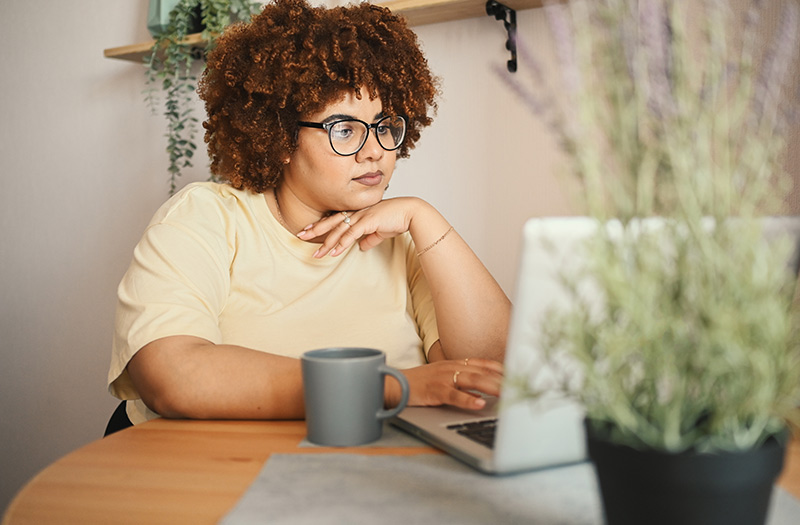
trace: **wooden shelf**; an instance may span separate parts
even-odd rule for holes
[[[151,40],[146,42],[107,49],[104,50],[104,56],[107,58],[113,58],[133,61],[142,62],[145,56],[149,54],[156,40]],[[196,33],[187,36],[184,42],[200,49],[204,48],[206,44],[200,33]]]
[[[417,26],[448,21],[487,16],[485,9],[486,0],[388,0],[374,3],[388,8],[406,18],[411,26]],[[154,39],[147,42],[105,49],[103,54],[107,58],[113,58],[141,62],[153,47]],[[542,0],[500,0],[503,4],[517,11],[543,6]],[[190,35],[186,38],[185,42],[200,49],[204,47],[205,43],[199,33]]]

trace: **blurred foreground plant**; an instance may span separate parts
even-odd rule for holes
[[[533,81],[528,86],[497,68],[522,101],[551,128],[566,154],[570,171],[581,181],[587,213],[598,220],[597,234],[587,243],[583,272],[562,277],[574,300],[574,309],[553,311],[542,325],[544,345],[554,363],[567,354],[580,370],[564,377],[564,388],[584,403],[592,429],[621,444],[673,452],[748,449],[785,428],[787,421],[796,417],[800,394],[800,359],[791,304],[795,277],[785,270],[791,245],[764,241],[763,216],[779,212],[791,185],[783,167],[787,126],[796,117],[798,93],[788,92],[798,48],[798,4],[787,1],[773,45],[758,57],[761,2],[751,4],[740,32],[735,29],[726,3],[720,0],[690,2],[662,0],[577,0],[545,6],[561,70],[561,87],[547,86],[541,67],[521,41],[518,52]],[[525,396],[541,395],[523,378],[517,378]],[[586,297],[587,281],[594,297]]]

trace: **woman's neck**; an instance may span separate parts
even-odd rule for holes
[[[281,187],[274,187],[270,197],[266,197],[274,206],[270,206],[273,214],[282,226],[293,234],[296,234],[309,225],[321,219],[324,215],[311,209],[306,206],[292,193],[290,189]]]

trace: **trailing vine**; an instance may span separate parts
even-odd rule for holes
[[[183,168],[190,167],[197,147],[195,140],[198,120],[195,116],[192,104],[194,100],[197,77],[192,73],[195,62],[204,60],[206,52],[214,46],[216,38],[232,21],[248,21],[251,15],[258,9],[258,5],[248,0],[181,0],[170,13],[169,23],[165,31],[157,35],[151,51],[144,59],[146,67],[146,80],[145,101],[150,109],[155,113],[159,104],[158,88],[164,95],[163,113],[167,120],[167,151],[169,159],[170,196],[176,191],[178,178]],[[198,19],[202,25],[202,40],[207,43],[203,48],[186,42],[186,37],[196,31]]]

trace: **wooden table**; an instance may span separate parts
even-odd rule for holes
[[[251,422],[243,421],[174,421],[159,419],[123,431],[91,443],[69,454],[43,470],[24,487],[8,508],[2,525],[33,523],[215,523],[235,505],[258,474],[270,453],[328,453],[335,452],[407,455],[440,453],[428,447],[390,448],[342,448],[298,447],[305,436],[305,423],[301,421]],[[784,471],[779,481],[780,486],[800,499],[800,439],[795,439],[790,446]]]

